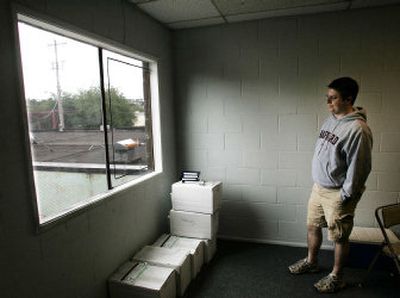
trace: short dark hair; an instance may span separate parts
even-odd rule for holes
[[[342,77],[334,80],[328,85],[328,88],[334,89],[339,92],[343,100],[348,100],[346,99],[351,98],[351,104],[353,105],[357,97],[359,89],[359,86],[357,82],[353,79],[349,77]]]

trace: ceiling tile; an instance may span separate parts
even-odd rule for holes
[[[299,7],[283,9],[268,10],[260,12],[248,13],[239,14],[226,16],[226,20],[229,22],[237,22],[251,20],[266,18],[276,17],[283,16],[289,16],[306,14],[319,13],[331,11],[335,11],[344,10],[348,7],[348,3],[340,2],[340,3],[320,5],[316,6],[303,7]]]
[[[129,2],[131,2],[135,4],[138,4],[147,2],[158,1],[156,0],[129,0]]]
[[[171,28],[176,29],[212,25],[230,22],[235,22],[283,16],[292,16],[306,14],[316,13],[366,7],[380,6],[400,3],[400,0],[127,0],[133,3],[142,10],[162,23]]]
[[[205,26],[221,24],[225,23],[225,20],[221,17],[214,17],[212,18],[202,19],[187,21],[172,23],[167,24],[167,26],[173,29],[181,29],[188,28]]]
[[[327,4],[332,4],[340,2],[347,2],[347,5],[349,5],[348,1],[344,0],[214,0],[215,5],[216,5],[223,15],[227,16],[232,15],[248,13],[260,12],[295,8],[305,8],[308,6],[317,6]]]
[[[400,0],[352,0],[352,4],[351,6],[352,8],[356,8],[367,7],[384,5],[400,3]]]
[[[156,19],[164,23],[172,23],[181,21],[194,20],[215,17],[219,16],[219,13],[215,7],[210,0],[157,0],[159,1],[154,1],[138,4],[139,8],[145,11]]]

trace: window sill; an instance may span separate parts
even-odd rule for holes
[[[63,223],[73,217],[79,215],[84,212],[92,208],[105,201],[105,199],[109,198],[117,194],[125,191],[141,183],[149,180],[160,175],[163,171],[154,171],[154,172],[144,175],[136,179],[114,188],[110,190],[100,194],[94,196],[89,199],[91,200],[84,201],[72,206],[68,210],[64,210],[62,214],[56,215],[52,217],[48,217],[45,221],[39,221],[37,232],[42,232],[47,230],[58,224]]]

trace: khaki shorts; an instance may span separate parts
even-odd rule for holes
[[[328,227],[328,237],[330,241],[340,242],[348,240],[348,239],[353,227],[354,212],[359,199],[353,199],[343,204],[341,198],[340,189],[326,189],[314,183],[308,204],[307,225],[311,225],[319,227]]]

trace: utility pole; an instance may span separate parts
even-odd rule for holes
[[[62,98],[62,92],[59,73],[60,67],[58,59],[58,46],[66,43],[59,43],[55,40],[54,39],[53,44],[49,45],[54,47],[55,59],[54,68],[56,72],[56,85],[57,89],[56,99],[58,108],[59,120],[59,131],[63,133],[65,125],[64,118],[64,114]]]

